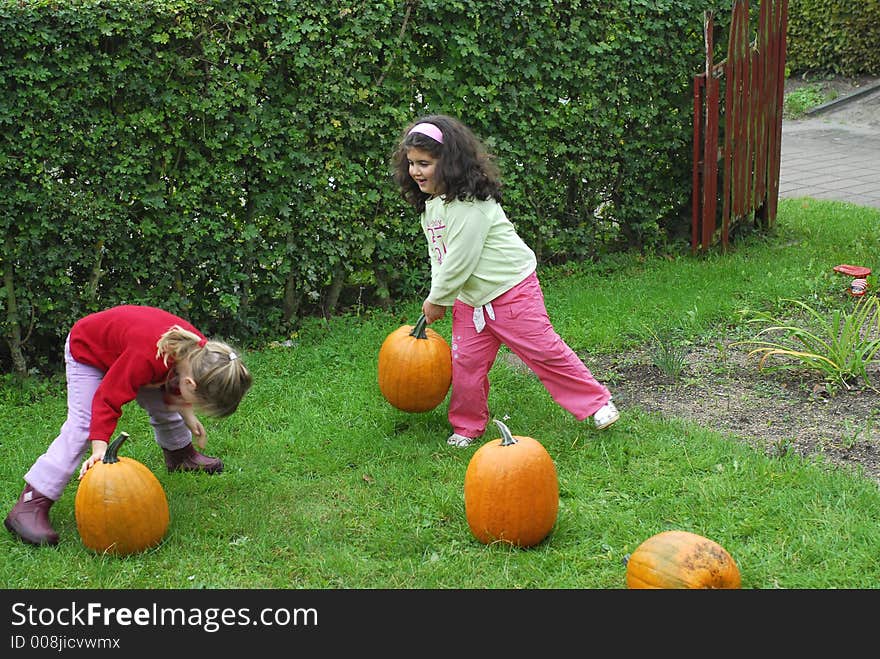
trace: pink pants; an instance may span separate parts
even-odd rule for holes
[[[454,432],[467,437],[479,437],[485,432],[489,417],[488,402],[489,384],[488,375],[501,345],[505,344],[537,375],[554,400],[579,420],[589,418],[611,398],[609,390],[597,381],[581,360],[554,330],[547,313],[542,291],[536,274],[532,273],[525,280],[491,302],[494,320],[484,313],[485,327],[478,333],[474,323],[474,307],[457,300],[453,306],[452,335],[452,389],[448,413],[448,418]]]
[[[53,500],[59,499],[69,481],[78,470],[89,445],[89,439],[92,399],[104,375],[100,369],[77,362],[70,354],[68,337],[65,347],[68,416],[57,437],[37,460],[25,475],[24,480],[43,495]],[[160,388],[142,387],[138,391],[136,400],[148,413],[156,442],[163,448],[176,449],[186,447],[192,440],[192,435],[178,412],[170,410],[164,402]]]

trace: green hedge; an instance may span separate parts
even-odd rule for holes
[[[236,0],[129,2],[43,1],[0,1],[0,160],[3,288],[0,303],[2,372],[58,367],[63,337],[76,317],[118,303],[154,304],[184,315],[208,333],[244,344],[288,335],[304,315],[330,315],[347,305],[387,305],[425,292],[430,272],[416,215],[401,200],[391,180],[388,159],[403,126],[423,111],[456,114],[489,140],[503,167],[507,212],[544,264],[595,258],[615,249],[652,249],[690,225],[692,79],[703,63],[703,0],[618,0],[606,3],[509,0],[399,1],[352,4]]]
[[[789,0],[789,19],[787,35],[787,66],[793,73],[810,72],[821,72],[845,76],[868,75],[880,75],[880,0]]]

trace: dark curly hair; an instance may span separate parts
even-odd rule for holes
[[[466,200],[472,199],[481,200],[493,198],[500,203],[502,199],[500,174],[493,155],[489,153],[483,142],[466,126],[456,119],[443,114],[433,114],[420,117],[407,126],[392,157],[393,177],[400,189],[402,197],[420,213],[424,212],[426,201],[432,196],[421,191],[409,174],[408,149],[415,148],[428,152],[437,159],[435,174],[436,193],[444,196],[447,203],[453,199]],[[442,144],[425,134],[409,132],[419,123],[429,123],[438,127],[444,136]]]

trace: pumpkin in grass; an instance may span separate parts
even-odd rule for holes
[[[102,460],[88,469],[78,485],[75,500],[75,517],[82,544],[96,552],[123,556],[142,551],[157,545],[163,538],[169,525],[170,515],[166,496],[161,484],[155,476],[145,465],[134,459],[118,456],[118,450],[129,435],[123,432],[110,443]]]
[[[392,406],[406,412],[423,412],[433,410],[444,400],[451,384],[452,367],[451,352],[448,343],[439,333],[427,327],[425,315],[421,315],[415,326],[403,325],[387,336],[380,348],[378,360],[378,382],[381,393]]]
[[[626,584],[629,589],[738,589],[742,584],[739,570],[731,555],[720,545],[714,541],[694,533],[678,530],[660,532],[646,540],[626,559]]]
[[[483,444],[473,455],[466,470],[464,485],[464,496],[466,519],[475,538],[486,545],[498,541],[521,547],[528,547],[538,544],[548,536],[556,522],[559,503],[559,492],[556,468],[550,455],[538,440],[524,436],[513,436],[505,424],[495,419],[502,434],[501,438]]]

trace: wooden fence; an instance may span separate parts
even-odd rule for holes
[[[726,249],[731,228],[738,222],[753,221],[766,229],[775,222],[778,198],[788,1],[784,0],[763,0],[759,8],[756,38],[750,39],[750,10],[748,0],[733,0],[732,15],[727,57],[721,63],[713,64],[713,15],[707,11],[704,22],[706,61],[704,72],[694,77],[694,116],[692,226],[692,252],[705,251],[718,242]],[[719,108],[723,80],[724,106]],[[718,139],[723,114],[723,135]],[[719,200],[721,227],[718,232]]]

